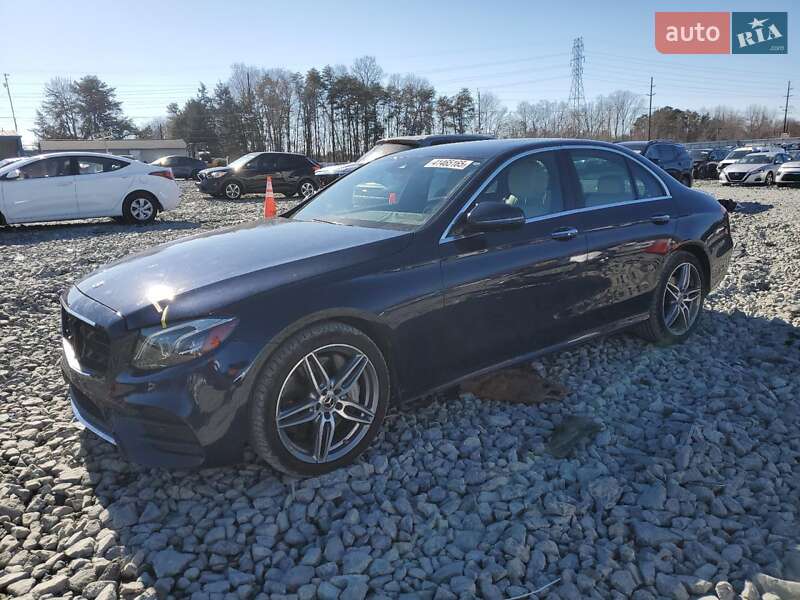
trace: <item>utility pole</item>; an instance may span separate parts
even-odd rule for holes
[[[477,133],[481,133],[481,106],[480,91],[481,90],[477,89],[477,116],[478,122]]]
[[[791,95],[791,81],[788,81],[786,94],[785,101],[784,118],[783,125],[783,132],[784,134],[788,133],[788,115],[789,99]]]
[[[648,142],[651,138],[651,126],[652,104],[652,100],[654,95],[653,88],[653,78],[651,75],[650,82],[650,91],[648,95],[649,97],[648,120],[648,134],[647,136]]]
[[[18,127],[13,104],[12,98],[8,81],[9,74],[4,72],[4,87],[6,88],[11,109],[14,126],[15,131],[18,133]]]

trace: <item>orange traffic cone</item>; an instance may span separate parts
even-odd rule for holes
[[[264,218],[272,218],[276,216],[276,206],[272,184],[271,176],[267,176],[264,206]]]

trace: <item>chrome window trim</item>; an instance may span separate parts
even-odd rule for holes
[[[440,245],[451,241],[470,237],[475,234],[460,235],[456,236],[450,235],[450,231],[475,200],[502,170],[514,162],[530,155],[543,152],[576,149],[584,149],[604,151],[618,154],[630,160],[636,160],[625,152],[614,148],[610,148],[588,144],[573,144],[531,149],[508,159],[496,168],[470,197],[446,227],[439,241]],[[526,223],[541,221],[563,216],[607,208],[614,206],[629,205],[668,199],[672,198],[668,188],[660,176],[642,161],[635,161],[653,175],[663,188],[665,195],[651,198],[644,198],[627,201],[568,210],[541,216],[526,218]]]

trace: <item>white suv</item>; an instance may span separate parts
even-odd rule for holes
[[[135,223],[151,223],[159,212],[175,209],[180,201],[180,191],[169,168],[156,167],[134,160],[107,154],[71,152],[61,152],[25,158],[0,167],[0,225],[4,224],[103,217],[113,217]]]

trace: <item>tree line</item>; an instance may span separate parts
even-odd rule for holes
[[[165,116],[138,128],[124,114],[114,89],[92,74],[75,81],[56,77],[45,86],[43,103],[37,112],[35,133],[41,138],[84,139],[103,137],[182,138],[196,150],[206,150],[214,156],[236,157],[252,150],[297,151],[327,161],[351,160],[366,151],[380,138],[401,135],[477,132],[502,137],[583,137],[610,140],[647,138],[648,118],[643,96],[624,89],[593,98],[578,113],[565,101],[522,101],[511,111],[490,91],[471,92],[467,87],[452,95],[438,94],[431,82],[415,75],[385,74],[373,56],[357,58],[350,67],[340,65],[308,70],[305,74],[281,69],[268,69],[239,63],[232,66],[228,80],[217,83],[211,91],[201,82],[196,96],[181,104],[168,104]],[[767,137],[779,135],[783,125],[781,117],[763,106],[753,105],[741,112],[723,106],[698,111],[664,107],[654,111],[650,120],[651,136],[686,141]],[[800,133],[797,121],[790,122],[790,130]]]

